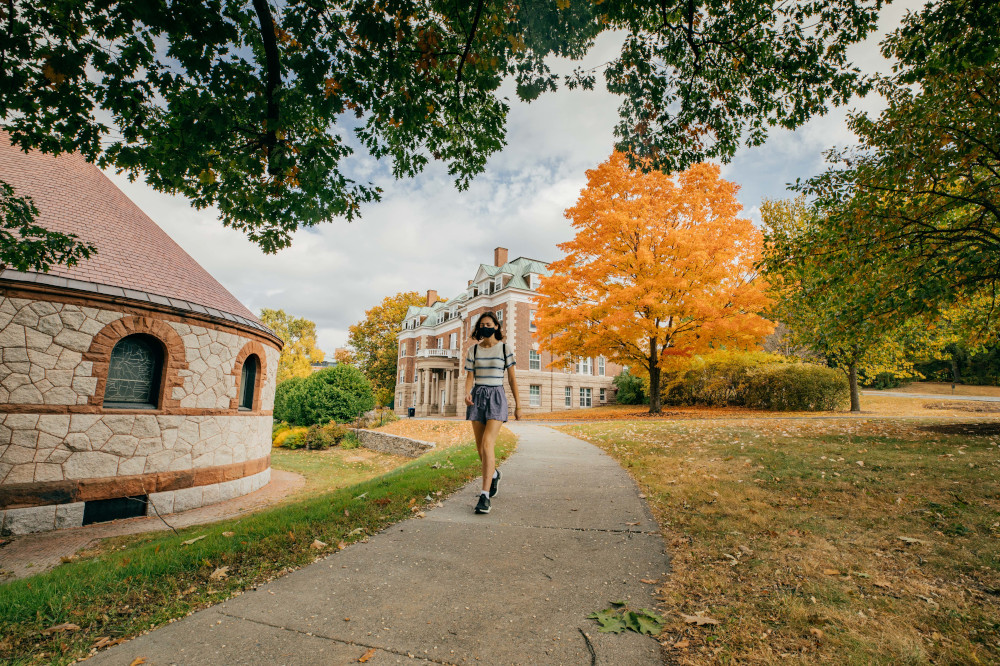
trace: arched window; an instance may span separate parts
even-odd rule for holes
[[[256,355],[252,354],[247,357],[242,366],[241,379],[239,393],[239,410],[252,410],[254,405],[256,379],[259,372],[259,360]]]
[[[121,339],[114,347],[111,353],[103,402],[103,406],[111,408],[155,409],[159,406],[161,380],[164,356],[163,344],[153,336],[136,334]]]

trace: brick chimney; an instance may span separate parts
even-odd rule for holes
[[[473,280],[471,278],[467,283],[467,287],[470,287],[472,284]]]
[[[494,266],[500,267],[507,263],[508,259],[508,248],[498,247],[494,251]]]
[[[438,301],[438,294],[436,290],[428,290],[426,298],[426,306],[429,307]]]

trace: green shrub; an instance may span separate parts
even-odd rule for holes
[[[746,407],[770,410],[825,411],[838,409],[850,400],[849,384],[843,373],[831,368],[804,363],[770,365],[757,370],[749,378],[745,400]]]
[[[332,422],[346,423],[352,421],[362,412],[370,410],[374,407],[374,399],[370,383],[360,370],[344,363],[318,371],[305,378],[287,380],[278,385],[278,389],[290,384],[282,393],[280,403],[276,392],[275,417],[295,425],[307,426]]]
[[[340,448],[345,449],[355,449],[359,447],[360,443],[354,431],[349,430],[340,442]]]
[[[290,429],[291,427],[287,422],[275,420],[272,425],[272,440],[274,440],[282,433]]]
[[[675,405],[744,406],[750,378],[759,368],[790,362],[785,357],[762,352],[730,353],[722,352],[708,356],[692,358],[688,367],[675,371],[664,371],[661,376],[661,397],[664,405]]]
[[[300,377],[295,377],[283,381],[277,384],[275,392],[273,415],[275,420],[291,423],[298,423],[298,413],[297,409],[298,403],[289,398],[296,390],[304,382],[306,378]]]
[[[280,444],[276,444],[283,448],[294,450],[300,449],[305,447],[306,428],[295,428],[279,436]]]
[[[312,450],[324,450],[333,446],[337,446],[349,431],[348,428],[335,422],[332,422],[325,425],[314,425],[309,427],[304,436],[305,448]]]
[[[617,389],[615,399],[618,404],[633,405],[644,404],[648,404],[648,398],[646,392],[646,384],[643,379],[631,374],[627,368],[613,379],[613,383]]]

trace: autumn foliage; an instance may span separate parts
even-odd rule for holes
[[[742,209],[735,196],[739,186],[721,179],[718,166],[701,163],[672,177],[654,170],[646,174],[631,168],[627,156],[616,151],[605,163],[587,172],[588,182],[575,206],[565,212],[577,232],[574,239],[559,246],[567,255],[549,266],[553,274],[543,280],[537,294],[537,339],[541,347],[568,361],[573,356],[603,356],[650,376],[650,413],[660,412],[659,382],[661,369],[714,349],[743,349],[755,347],[774,327],[759,314],[770,304],[754,266],[761,252],[762,236],[748,219],[737,217]]]

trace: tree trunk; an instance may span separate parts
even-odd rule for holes
[[[952,382],[953,386],[960,383],[960,376],[958,364],[958,360],[955,353],[953,353],[950,358],[951,364],[951,368],[953,377]]]
[[[660,414],[662,410],[661,407],[660,384],[660,370],[655,340],[650,340],[650,356],[648,360],[648,366],[650,381],[649,414]]]
[[[849,365],[849,382],[850,386],[851,412],[860,412],[860,400],[858,382],[858,377],[857,364],[856,362]]]

